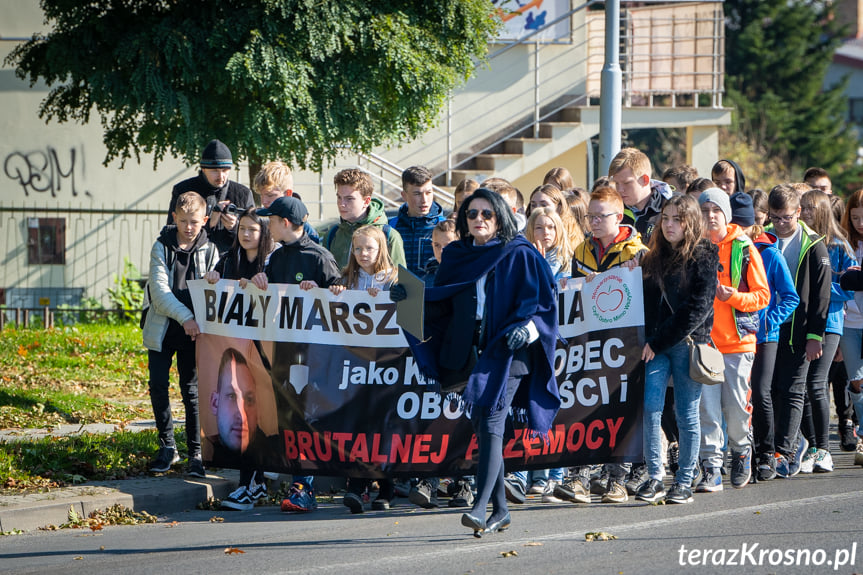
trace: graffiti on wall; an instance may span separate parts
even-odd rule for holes
[[[7,155],[4,161],[4,174],[10,179],[18,183],[26,196],[33,194],[50,194],[52,198],[56,198],[61,194],[69,192],[72,197],[82,196],[93,197],[89,191],[81,188],[80,182],[76,182],[76,174],[81,175],[84,167],[83,149],[69,148],[68,153],[61,152],[49,145],[45,149],[27,152],[15,151]]]

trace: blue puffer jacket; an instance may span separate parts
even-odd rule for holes
[[[836,239],[828,248],[832,271],[831,295],[827,321],[826,332],[842,335],[844,326],[844,310],[845,302],[854,299],[855,292],[843,290],[840,286],[839,279],[843,272],[852,266],[856,266],[858,262],[853,255],[853,250],[845,240]]]
[[[409,217],[406,203],[401,206],[397,215],[389,220],[390,227],[396,229],[402,237],[405,255],[406,267],[420,278],[424,278],[426,264],[433,253],[431,236],[434,228],[438,223],[446,218],[441,205],[434,201],[428,214],[420,217]]]
[[[800,299],[796,289],[785,259],[775,246],[773,236],[763,234],[754,240],[755,245],[761,254],[771,294],[769,303],[767,307],[759,311],[760,326],[757,336],[757,343],[774,342],[778,341],[780,326],[784,320],[792,314],[799,304]]]

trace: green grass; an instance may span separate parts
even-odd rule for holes
[[[147,356],[141,342],[141,331],[134,325],[107,326],[92,324],[46,330],[6,328],[0,334],[0,428],[15,427],[48,427],[59,424],[100,422],[120,424],[131,419],[151,417],[147,387]]]
[[[138,432],[125,431],[108,434],[85,434],[0,443],[0,477],[4,478],[0,493],[20,493],[24,491],[42,491],[61,486],[99,480],[122,479],[146,474],[148,465],[157,445],[157,438],[154,429]],[[177,430],[176,438],[180,451],[185,450],[185,434]]]
[[[106,423],[118,425],[120,429],[132,419],[152,419],[147,383],[147,354],[142,345],[140,329],[134,325],[109,325],[89,324],[48,330],[7,328],[0,332],[0,428],[51,428],[60,424]],[[0,442],[0,491],[44,490],[85,481],[125,478],[145,473],[147,464],[158,447],[155,431],[135,433],[121,431],[110,434],[84,434],[67,437]],[[175,382],[170,391],[172,404],[177,410],[176,415],[182,416],[182,406]],[[185,446],[185,435],[177,429],[177,445]],[[176,371],[172,370],[172,383],[177,381]]]

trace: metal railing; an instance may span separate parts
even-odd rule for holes
[[[62,325],[72,325],[80,323],[92,323],[100,321],[107,321],[112,318],[118,322],[132,322],[135,316],[139,317],[142,311],[141,309],[99,309],[75,307],[18,307],[0,306],[0,332],[8,325],[12,325],[16,328],[39,328],[46,329],[53,328],[58,322]]]
[[[452,172],[466,169],[478,155],[505,153],[505,141],[518,138],[538,139],[542,123],[560,120],[562,110],[595,105],[599,92],[599,80],[604,58],[604,11],[589,9],[600,2],[592,0],[579,4],[542,27],[517,40],[500,45],[489,55],[487,64],[480,63],[469,90],[457,90],[451,97],[440,126],[426,134],[419,142],[404,143],[401,149],[386,152],[387,160],[393,163],[414,163],[416,157],[433,170],[436,180],[453,186]],[[722,107],[724,64],[724,16],[722,0],[668,0],[651,2],[623,2],[621,29],[621,65],[623,69],[623,105],[628,106],[696,107],[705,105],[701,99],[705,97],[712,107]],[[570,21],[568,35],[549,39],[540,37],[566,19]]]

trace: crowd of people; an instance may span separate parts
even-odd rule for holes
[[[553,168],[527,197],[505,179],[465,180],[456,185],[452,207],[436,202],[430,170],[413,165],[402,173],[402,207],[389,218],[366,171],[343,169],[333,179],[340,221],[316,231],[294,187],[290,168],[278,160],[264,165],[252,184],[263,206],[255,207],[252,191],[228,178],[233,162],[229,148],[215,139],[203,150],[199,175],[174,186],[167,224],[153,246],[142,327],[149,358],[150,392],[160,445],[150,469],[162,473],[179,461],[168,398],[169,372],[175,354],[186,418],[189,474],[203,476],[194,349],[199,332],[186,282],[193,279],[236,279],[265,290],[269,283],[299,284],[300,289],[388,291],[394,302],[410,296],[395,272],[400,264],[426,282],[426,341],[410,341],[422,371],[463,396],[479,445],[476,477],[425,478],[403,486],[390,479],[377,481],[377,497],[369,502],[370,480],[350,477],[344,504],[353,513],[387,509],[399,493],[418,506],[435,508],[446,493],[450,506],[469,508],[461,520],[477,537],[510,527],[508,503],[523,504],[528,494],[539,494],[542,502],[590,504],[592,494],[609,504],[628,501],[691,503],[694,493],[711,493],[806,473],[829,473],[834,469],[829,442],[831,385],[842,451],[855,451],[855,464],[863,465],[863,358],[863,277],[863,189],[844,199],[832,193],[830,176],[820,168],[807,169],[802,183],[780,183],[768,191],[747,188],[743,170],[731,159],[717,161],[707,178],[688,165],[670,167],[655,181],[648,156],[633,147],[621,150],[589,191],[576,187],[566,168]],[[645,317],[643,461],[504,473],[502,444],[507,416],[516,411],[538,434],[547,432],[561,404],[552,363],[557,332],[556,293],[577,277],[586,282],[617,266],[642,269]],[[240,460],[240,485],[222,504],[237,510],[249,509],[267,494],[265,462]],[[719,350],[724,368],[721,382],[710,386],[694,379],[690,359],[701,343]],[[283,511],[307,512],[316,508],[313,477],[295,477]],[[238,402],[232,413],[242,414],[243,393],[226,393],[211,404]]]

